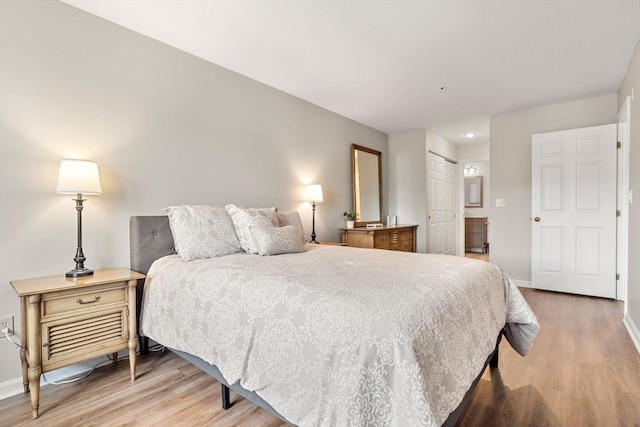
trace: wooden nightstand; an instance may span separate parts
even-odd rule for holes
[[[341,242],[336,242],[322,241],[318,243],[321,245],[339,246],[347,246],[345,243]]]
[[[136,351],[137,347],[136,306],[136,282],[146,276],[127,269],[96,270],[95,275],[76,279],[67,278],[62,274],[58,276],[12,281],[11,283],[21,300],[22,346],[20,353],[22,368],[24,391],[31,393],[32,413],[34,419],[38,417],[41,374],[56,369],[129,348],[131,382],[135,380]]]

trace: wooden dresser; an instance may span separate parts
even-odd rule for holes
[[[342,242],[347,246],[366,248],[371,248],[412,252],[416,252],[416,233],[417,225],[399,225],[397,226],[386,226],[379,228],[374,228],[358,227],[349,229],[347,228],[341,228],[342,234]]]
[[[467,217],[465,220],[465,252],[480,252],[487,253],[489,245],[487,235],[488,217]]]

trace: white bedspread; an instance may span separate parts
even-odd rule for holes
[[[459,404],[494,347],[496,338],[505,321],[511,323],[507,337],[521,354],[526,354],[539,330],[537,320],[519,291],[494,264],[467,258],[328,246],[307,245],[304,253],[266,257],[238,254],[212,259],[183,262],[175,255],[156,260],[147,275],[141,319],[141,333],[166,346],[190,353],[216,365],[230,385],[238,381],[244,388],[255,392],[292,423],[303,426],[439,426]]]

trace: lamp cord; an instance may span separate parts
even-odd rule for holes
[[[14,341],[9,334],[9,329],[7,328],[3,328],[2,331],[8,340],[16,346],[16,348],[21,348],[22,346]]]

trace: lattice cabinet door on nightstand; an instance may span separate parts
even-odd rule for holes
[[[25,393],[30,392],[33,418],[38,418],[40,377],[42,373],[129,348],[131,382],[135,380],[135,373],[137,342],[136,307],[136,286],[138,280],[143,279],[144,275],[125,269],[97,270],[93,276],[74,279],[63,275],[43,278],[12,281],[12,285],[21,299],[22,339],[21,358]]]

